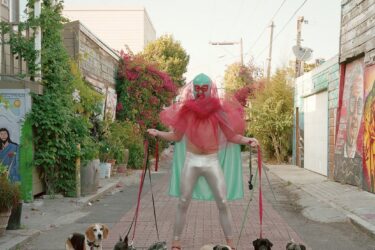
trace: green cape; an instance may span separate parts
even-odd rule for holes
[[[224,173],[226,185],[227,185],[227,200],[243,199],[243,188],[242,165],[240,145],[236,144],[228,143],[226,147],[219,151],[219,160]],[[172,196],[180,197],[180,177],[185,160],[186,147],[185,138],[179,142],[175,142],[174,150],[172,170],[170,182],[169,193]],[[193,199],[204,200],[213,200],[214,198],[210,188],[204,177],[200,176],[195,186],[192,197]]]

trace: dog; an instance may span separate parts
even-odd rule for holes
[[[232,248],[230,246],[226,245],[221,245],[217,244],[219,245],[207,244],[209,245],[205,245],[200,248],[200,250],[231,250]]]
[[[295,243],[292,239],[292,241],[288,242],[286,246],[286,250],[306,250],[306,247],[302,244]]]
[[[123,240],[120,235],[119,241],[115,244],[113,250],[136,250],[136,248],[128,244],[128,236],[125,236],[125,237]],[[157,242],[153,244],[148,248],[146,249],[151,250],[167,250],[167,245],[165,241],[161,241],[163,242]]]
[[[253,245],[255,250],[271,250],[271,248],[273,245],[273,243],[267,239],[257,239],[253,241]]]
[[[122,237],[120,236],[119,240],[115,245],[113,249],[114,250],[133,250],[136,248],[132,248],[134,247],[128,245],[128,237],[127,235],[124,239],[120,238]]]
[[[109,231],[108,227],[106,225],[97,223],[91,225],[86,229],[85,234],[78,233],[74,233],[67,238],[65,245],[65,249],[68,250],[102,250],[102,240],[107,238]]]

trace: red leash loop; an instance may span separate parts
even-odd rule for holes
[[[259,175],[259,213],[260,231],[260,239],[262,239],[262,228],[263,210],[262,193],[261,177],[262,173],[262,163],[261,150],[259,144],[257,147],[258,169]]]

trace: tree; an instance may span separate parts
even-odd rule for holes
[[[116,87],[118,99],[117,112],[117,116],[119,120],[129,120],[135,123],[138,123],[144,134],[147,128],[158,126],[159,122],[159,117],[156,115],[162,110],[164,106],[168,106],[177,93],[177,88],[169,76],[165,73],[159,70],[153,65],[146,62],[142,56],[133,56],[122,53],[122,57],[119,64],[118,78]]]
[[[234,63],[228,66],[225,72],[224,79],[224,86],[227,92],[233,93],[243,88],[248,86],[257,81],[263,77],[263,70],[259,67],[254,64],[253,60],[250,60],[247,65],[242,65],[239,63]]]
[[[178,41],[175,41],[171,35],[164,35],[154,41],[149,43],[141,54],[144,59],[148,62],[153,64],[157,64],[158,68],[162,71],[166,72],[178,86],[182,86],[186,80],[183,75],[187,70],[187,66],[189,62],[189,57],[186,52]]]
[[[267,157],[271,158],[275,157],[278,163],[285,161],[290,153],[292,137],[293,117],[293,88],[287,84],[288,77],[291,71],[287,68],[283,69],[278,69],[275,74],[271,79],[270,83],[265,86],[263,90],[258,93],[252,103],[251,108],[247,111],[250,118],[250,124],[249,129],[250,133],[260,140],[263,150]]]

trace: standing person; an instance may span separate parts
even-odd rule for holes
[[[191,200],[195,185],[200,177],[203,176],[207,182],[219,210],[219,217],[220,223],[225,235],[227,244],[233,248],[233,238],[232,217],[227,202],[227,179],[222,168],[219,152],[224,152],[224,158],[229,156],[229,150],[226,149],[230,143],[242,144],[259,145],[256,139],[242,136],[245,127],[245,123],[241,106],[236,101],[228,99],[219,99],[216,88],[209,77],[204,74],[198,74],[193,81],[185,86],[180,97],[180,102],[169,107],[162,111],[160,115],[161,120],[164,124],[173,128],[173,130],[169,132],[160,131],[155,129],[148,129],[148,133],[154,136],[159,137],[165,140],[178,142],[182,141],[185,142],[184,150],[186,149],[185,155],[180,154],[180,159],[185,158],[181,173],[176,179],[180,183],[176,185],[171,180],[171,185],[178,189],[176,193],[179,194],[179,199],[175,221],[172,246],[172,250],[181,249],[180,237],[186,221],[186,214]],[[241,177],[234,181],[242,184],[242,174]],[[234,168],[234,166],[225,166],[225,168]],[[176,178],[176,173],[171,175]]]
[[[18,144],[11,141],[9,131],[5,128],[0,128],[0,161],[3,165],[7,166],[8,170],[9,178],[12,182],[16,182],[20,181],[19,166],[19,158],[18,154],[19,148]]]

